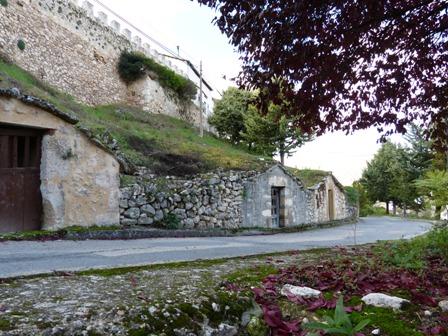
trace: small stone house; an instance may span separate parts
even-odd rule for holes
[[[300,225],[307,222],[307,200],[308,192],[301,182],[291,174],[281,165],[274,165],[265,172],[260,174],[249,180],[245,184],[244,200],[242,204],[242,210],[243,218],[242,227],[248,227],[254,226],[263,227],[280,227]]]
[[[285,168],[281,165],[274,165],[273,167],[249,180],[245,184],[245,196],[242,205],[242,227],[258,226],[267,227],[285,227],[316,224],[346,219],[350,216],[345,192],[343,186],[330,174],[317,184],[310,188],[305,187],[303,183]]]
[[[53,106],[37,98],[21,95],[18,89],[0,89],[0,232],[63,228],[69,226],[113,225],[119,224],[119,172],[120,166],[113,154],[90,138],[76,127],[78,120],[58,110]]]
[[[309,202],[309,208],[315,210],[308,220],[314,223],[318,223],[334,221],[345,219],[353,216],[353,210],[348,204],[347,197],[343,185],[331,174],[330,174],[317,184],[309,188],[310,195]]]

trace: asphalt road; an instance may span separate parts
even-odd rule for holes
[[[6,242],[0,243],[0,278],[46,273],[54,271],[71,271],[95,268],[110,268],[114,267],[183,261],[252,255],[266,253],[308,249],[322,247],[354,245],[355,241],[355,234],[354,225],[346,225],[337,227],[295,233],[260,236],[197,238],[172,238],[117,241],[60,241],[38,242]],[[375,218],[360,219],[356,231],[356,244],[372,243],[381,240],[393,240],[412,237],[423,233],[432,227],[430,223],[383,217]]]

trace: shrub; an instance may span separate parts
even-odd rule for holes
[[[144,65],[145,58],[142,54],[123,52],[120,57],[118,65],[118,71],[120,76],[123,81],[129,84],[139,79],[143,78],[146,73],[145,68],[145,63]]]
[[[358,190],[351,186],[347,186],[345,187],[344,188],[347,196],[347,200],[350,205],[354,206],[358,206],[359,200],[359,195]]]
[[[8,5],[8,1],[6,0],[0,0],[0,5],[4,7],[6,7]]]
[[[174,214],[173,213],[169,213],[165,218],[163,223],[163,227],[169,230],[174,230],[179,229],[180,225],[180,221],[178,217]]]
[[[428,259],[435,258],[441,258],[446,262],[448,262],[448,227],[436,227],[427,234],[408,241],[404,240],[386,244],[382,246],[381,251],[382,256],[385,262],[392,265],[409,269],[422,269],[425,265]]]
[[[18,48],[22,51],[25,50],[26,45],[24,41],[20,39],[17,44]]]
[[[118,71],[122,80],[128,84],[144,77],[148,71],[152,72],[157,75],[159,83],[164,87],[173,90],[181,100],[189,100],[194,99],[197,93],[196,85],[190,80],[184,77],[179,75],[167,67],[160,64],[140,53],[134,52],[122,52],[118,65]]]
[[[385,209],[382,207],[377,207],[370,205],[364,205],[360,210],[360,217],[375,216],[382,216],[386,215],[386,209]]]

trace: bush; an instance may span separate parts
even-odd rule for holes
[[[391,243],[387,243],[386,247],[381,248],[383,256],[383,258],[386,262],[395,266],[410,269],[421,269],[424,267],[427,260],[433,258],[442,258],[444,262],[448,262],[448,227],[444,226],[445,227],[436,227],[427,234],[423,236],[415,238],[409,241],[405,240]]]
[[[364,205],[360,210],[360,217],[375,216],[382,216],[386,215],[386,209],[385,209],[381,207],[377,207],[370,205]]]
[[[190,80],[184,77],[179,75],[167,67],[160,64],[140,53],[134,52],[122,52],[118,65],[118,71],[120,76],[123,81],[129,84],[142,78],[146,75],[148,71],[155,73],[161,86],[172,90],[183,100],[190,100],[194,99],[197,93],[196,85]]]
[[[18,48],[22,51],[26,49],[25,48],[26,46],[24,41],[20,39],[17,44]]]
[[[8,5],[8,1],[6,0],[0,0],[0,5],[4,7],[6,7]]]
[[[180,221],[178,217],[174,214],[172,213],[168,213],[163,222],[163,228],[165,228],[169,230],[174,230],[179,229],[180,225]]]
[[[359,195],[358,190],[351,186],[347,186],[345,187],[344,187],[347,197],[347,199],[348,203],[352,206],[358,206],[359,200]]]
[[[146,73],[145,68],[145,63],[144,65],[145,58],[144,56],[136,53],[123,52],[120,57],[118,65],[118,71],[120,76],[122,80],[128,84],[138,80],[144,77]]]

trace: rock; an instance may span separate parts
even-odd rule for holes
[[[444,301],[440,301],[438,305],[443,312],[448,312],[448,300],[442,300]]]
[[[191,332],[184,328],[180,329],[174,329],[173,331],[176,336],[196,336],[196,334]]]
[[[153,206],[152,206],[148,204],[149,205],[145,205],[141,207],[141,211],[146,214],[149,215],[154,216],[156,213],[156,211]]]
[[[186,210],[190,210],[195,206],[193,204],[188,202],[188,203],[185,204],[185,208]]]
[[[180,209],[178,208],[173,211],[173,212],[178,218],[182,219],[186,219],[187,217],[186,210],[184,209]]]
[[[373,335],[380,335],[380,329],[375,329],[370,333]]]
[[[212,307],[213,311],[218,312],[220,311],[220,307],[219,304],[215,303],[212,303]]]
[[[152,218],[148,217],[141,217],[140,219],[139,217],[138,224],[141,225],[151,225],[155,222],[154,221]]]
[[[176,203],[178,203],[182,201],[181,196],[177,194],[174,194],[173,197],[173,201]]]
[[[157,210],[155,214],[154,220],[156,221],[160,221],[163,220],[164,216],[164,214],[162,210]]]
[[[308,287],[304,287],[294,286],[289,284],[285,284],[282,289],[281,292],[282,295],[286,296],[290,295],[303,297],[306,298],[313,298],[320,297],[322,293],[319,291]]]
[[[227,324],[221,323],[218,327],[218,335],[221,336],[234,336],[238,334],[238,329],[235,327]]]
[[[399,310],[400,309],[409,302],[408,300],[397,297],[391,296],[385,294],[379,293],[370,293],[362,298],[362,300],[365,304],[374,306],[376,307],[391,308],[395,310]]]
[[[432,312],[428,310],[425,310],[424,313],[424,315],[428,317],[432,316]]]
[[[128,209],[128,210],[124,212],[125,217],[132,219],[138,219],[140,215],[140,209],[135,207],[131,208]]]
[[[216,185],[220,183],[220,180],[218,178],[214,177],[210,179],[209,180],[209,185]]]
[[[119,203],[119,207],[123,209],[127,209],[129,207],[128,205],[128,201],[125,199],[120,199]]]
[[[185,219],[184,224],[185,227],[190,229],[194,228],[195,222],[194,224],[194,219],[190,218],[186,218],[188,219]]]
[[[137,205],[140,206],[141,206],[147,203],[147,199],[146,196],[138,196],[136,202]]]
[[[126,219],[122,219],[121,222],[122,225],[127,226],[135,225],[139,222],[135,219],[130,219],[124,218]]]
[[[57,326],[52,328],[51,335],[57,336],[58,335],[63,335],[65,329],[61,327]]]

